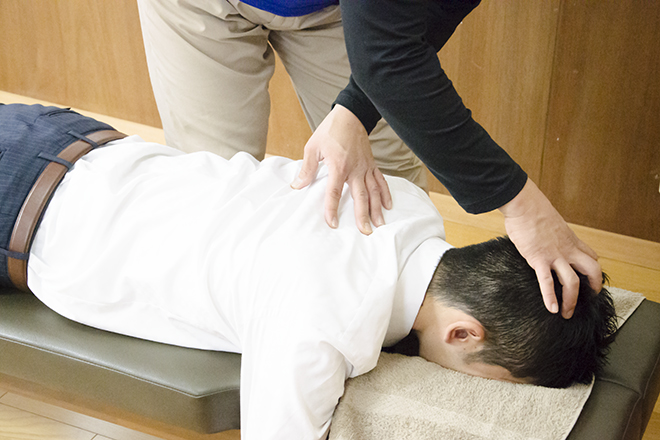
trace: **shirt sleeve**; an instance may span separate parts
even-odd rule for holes
[[[440,65],[437,54],[462,19],[477,4],[464,1],[432,1],[380,0],[376,2],[347,0],[340,2],[347,48],[352,74],[348,87],[340,93],[336,102],[352,111],[370,131],[382,116],[467,212],[476,213],[491,211],[507,203],[519,193],[527,179],[526,173],[488,134],[473,118]]]
[[[300,341],[292,334],[293,343],[288,343],[292,339],[275,336],[274,332],[270,338],[265,332],[259,341],[253,341],[244,348],[241,371],[241,439],[246,440],[314,440],[325,439],[329,431],[332,416],[340,398],[344,391],[344,384],[350,370],[343,356],[330,344],[309,338]]]

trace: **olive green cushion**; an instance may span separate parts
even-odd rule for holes
[[[95,329],[69,320],[54,313],[32,295],[0,289],[0,373],[70,395],[79,396],[84,401],[95,401],[153,419],[200,432],[207,433],[239,428],[239,399],[240,355],[183,348],[141,340]]]

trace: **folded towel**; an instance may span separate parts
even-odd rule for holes
[[[474,377],[446,369],[421,358],[382,353],[376,368],[369,373],[347,381],[346,390],[334,414],[329,440],[385,440],[464,439],[468,440],[490,439],[526,439],[563,440],[569,435],[594,385],[575,385],[565,389],[555,389],[523,384],[516,384]],[[610,288],[621,326],[644,299],[642,295],[616,288]]]

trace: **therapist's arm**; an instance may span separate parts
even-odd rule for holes
[[[378,205],[384,206],[385,188],[363,190],[373,180],[371,156],[366,136],[383,115],[397,134],[443,184],[467,212],[476,213],[491,211],[510,201],[523,187],[527,177],[525,173],[473,118],[440,65],[436,52],[449,36],[465,12],[431,11],[432,2],[412,2],[397,0],[381,0],[377,2],[346,1],[341,3],[347,49],[353,74],[348,85],[338,96],[335,108],[327,118],[335,119],[340,105],[349,111],[365,127],[362,132],[356,124],[326,124],[314,133],[305,149],[303,174],[294,187],[301,188],[314,178],[315,167],[310,161],[319,160],[332,161],[334,169],[343,170],[342,175],[331,179],[329,194],[338,194],[346,183],[360,185],[356,194],[356,213],[370,212],[375,225],[380,221]],[[326,204],[325,219],[332,222],[338,201],[334,198]],[[352,144],[334,148],[338,140]],[[357,221],[361,228],[364,223],[362,215]],[[435,12],[438,17],[430,18],[429,12]]]
[[[345,1],[341,3],[347,48],[354,76],[346,90],[339,95],[337,103],[345,106],[366,127],[363,137],[379,115],[383,116],[401,138],[443,184],[466,211],[474,214],[500,209],[505,216],[505,225],[514,243],[537,273],[546,305],[552,311],[556,301],[554,290],[550,288],[551,270],[555,271],[564,287],[563,317],[572,316],[577,296],[577,277],[573,268],[588,276],[596,292],[601,284],[601,271],[594,252],[574,236],[563,219],[537,187],[528,179],[526,174],[473,118],[441,67],[435,51],[437,47],[428,44],[428,3],[399,0],[379,0],[379,2]],[[355,159],[344,159],[347,167],[360,162]],[[363,141],[356,150],[367,155]],[[316,138],[314,149],[323,148]],[[335,184],[343,185],[344,181],[334,179]],[[435,26],[442,26],[441,21],[435,20]],[[320,137],[330,132],[320,132]]]

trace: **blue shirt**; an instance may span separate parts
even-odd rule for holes
[[[339,0],[241,0],[245,3],[256,8],[284,17],[294,17],[306,15],[315,12],[319,11],[329,6],[338,4]]]

